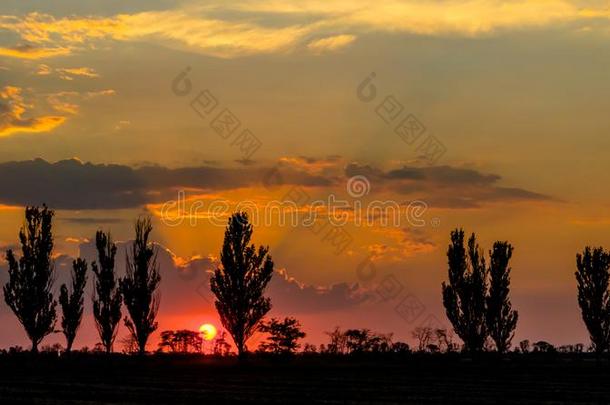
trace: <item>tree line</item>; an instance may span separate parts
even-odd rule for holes
[[[95,236],[97,259],[90,263],[79,257],[72,264],[70,284],[61,284],[58,300],[61,310],[61,329],[66,341],[66,351],[70,352],[80,326],[84,310],[84,295],[90,267],[93,277],[92,311],[101,345],[107,353],[112,352],[121,319],[129,332],[128,343],[140,354],[145,353],[149,338],[158,329],[160,270],[151,236],[152,229],[151,217],[138,217],[134,227],[135,237],[126,254],[126,271],[123,277],[118,276],[115,267],[117,248],[110,233],[98,230]],[[460,350],[453,333],[463,342],[461,350],[472,354],[486,350],[504,353],[510,349],[519,318],[510,301],[510,263],[515,248],[507,241],[496,241],[486,255],[473,234],[466,240],[463,229],[456,229],[450,233],[450,243],[447,250],[448,280],[442,283],[442,301],[453,330],[418,327],[413,332],[419,351],[454,352]],[[265,292],[274,272],[274,263],[267,246],[256,246],[251,243],[253,228],[246,213],[238,212],[229,217],[220,254],[220,263],[210,277],[210,287],[215,297],[215,306],[225,331],[214,342],[213,353],[227,355],[230,346],[226,334],[230,335],[239,357],[243,358],[248,351],[247,343],[256,332],[263,332],[268,337],[258,347],[259,352],[278,354],[292,354],[302,347],[299,341],[306,336],[298,320],[292,317],[265,319],[273,304]],[[20,322],[32,344],[32,352],[36,352],[43,339],[55,331],[58,303],[53,294],[55,271],[52,255],[54,245],[52,227],[54,211],[45,206],[25,208],[25,225],[19,231],[21,254],[19,258],[11,248],[6,251],[9,280],[3,288],[5,301]],[[610,349],[610,253],[599,247],[586,247],[576,258],[576,276],[578,303],[594,350],[598,355]],[[402,353],[411,351],[405,342],[393,342],[391,334],[379,334],[366,329],[350,329],[343,331],[338,328],[327,333],[331,342],[318,348],[307,343],[303,348],[304,353],[348,354],[367,353]],[[178,353],[201,352],[203,342],[197,331],[162,331],[159,349]],[[543,341],[534,343],[534,351],[552,351],[552,345]],[[518,345],[521,352],[530,351],[530,342],[525,340]],[[570,351],[580,352],[584,349],[576,344]]]
[[[159,269],[153,247],[149,240],[152,227],[150,217],[139,217],[135,224],[135,239],[130,252],[126,256],[127,269],[124,277],[118,278],[115,271],[115,257],[117,248],[109,232],[97,231],[95,238],[98,259],[90,264],[95,277],[92,298],[93,315],[100,340],[107,353],[111,353],[122,315],[122,306],[126,306],[127,314],[122,320],[137,344],[139,353],[144,353],[148,339],[157,328],[156,317],[159,305],[158,287],[160,282]],[[32,344],[32,352],[37,352],[39,344],[48,335],[54,332],[57,319],[57,302],[53,294],[55,271],[52,258],[54,244],[52,226],[54,211],[44,205],[40,207],[25,207],[25,224],[19,233],[21,255],[18,259],[11,248],[6,252],[9,280],[3,288],[5,301],[22,325]],[[88,262],[78,257],[72,264],[70,285],[62,284],[60,288],[59,303],[62,311],[61,328],[66,340],[66,351],[70,351],[81,324],[84,307],[84,292],[87,281]]]

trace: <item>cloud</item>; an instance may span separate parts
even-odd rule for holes
[[[162,297],[162,306],[165,311],[182,311],[191,307],[195,304],[206,302],[209,306],[213,307],[214,296],[209,287],[209,277],[219,264],[218,258],[211,255],[195,255],[191,257],[184,257],[177,255],[164,246],[155,243],[155,249],[162,279],[160,286]],[[288,275],[287,269],[278,269],[275,273],[267,289],[267,295],[272,298],[273,305],[289,313],[317,313],[344,308],[355,307],[371,298],[370,292],[356,284],[345,283],[345,282],[324,286],[303,283]],[[96,260],[95,240],[91,240],[80,244],[80,256],[84,258],[89,262]],[[125,258],[133,241],[118,241],[116,258]],[[117,272],[121,277],[125,272],[125,260],[117,260],[116,265]]]
[[[31,45],[20,45],[12,47],[0,47],[0,56],[10,57],[22,59],[30,59],[30,60],[47,58],[66,55],[70,53],[69,48],[59,47],[39,47]]]
[[[53,71],[53,69],[47,65],[45,64],[40,64],[37,69],[36,74],[42,76],[50,75]]]
[[[95,70],[91,68],[86,67],[66,68],[53,68],[45,64],[39,64],[36,73],[38,75],[45,76],[50,75],[56,71],[61,79],[71,81],[75,77],[98,78],[99,76]]]
[[[269,285],[269,293],[272,299],[273,304],[280,308],[287,313],[315,313],[355,307],[370,299],[372,295],[369,291],[363,288],[358,283],[338,283],[327,286],[319,286],[302,283],[292,277],[290,277],[285,269],[279,269],[276,272]]]
[[[260,187],[270,169],[266,167],[252,167],[224,168],[205,166],[172,169],[159,166],[146,166],[135,168],[127,166],[84,163],[77,159],[64,160],[53,163],[40,159],[28,161],[0,163],[0,182],[5,185],[0,191],[0,203],[17,205],[40,204],[44,202],[57,209],[113,209],[138,207],[150,203],[167,201],[176,198],[178,189],[198,190],[202,193],[218,190],[229,190],[247,187]],[[310,186],[326,186],[332,184],[329,179],[288,168],[283,173],[283,184]]]
[[[107,17],[86,17],[74,16],[58,18],[46,14],[32,13],[22,16],[0,16],[0,29],[15,32],[25,44],[11,48],[0,48],[0,55],[34,59],[57,56],[93,47],[95,42],[106,39],[117,41],[150,41],[178,49],[224,58],[229,58],[260,54],[281,53],[307,48],[316,53],[339,50],[352,43],[357,36],[374,32],[441,36],[452,35],[475,37],[506,31],[574,24],[577,30],[595,20],[607,21],[610,17],[610,11],[602,5],[595,7],[588,2],[561,0],[543,0],[539,1],[515,0],[509,2],[501,0],[455,0],[433,1],[409,0],[388,0],[375,3],[374,8],[365,0],[306,1],[287,0],[237,1],[228,3],[217,0],[203,5],[183,5],[176,9],[115,15]]]
[[[406,166],[385,171],[371,166],[357,163],[349,163],[344,170],[347,177],[361,175],[366,177],[371,184],[372,188],[382,191],[397,193],[411,198],[425,201],[428,205],[437,208],[477,208],[491,203],[528,201],[533,202],[551,202],[557,200],[549,196],[515,187],[507,187],[499,185],[502,176],[494,174],[487,174],[471,169],[447,166],[438,166],[424,167]]]
[[[45,202],[56,209],[114,209],[139,207],[149,204],[159,204],[176,199],[178,190],[188,190],[192,195],[216,197],[215,192],[259,188],[267,184],[311,188],[334,193],[344,189],[348,178],[357,175],[365,175],[376,192],[390,193],[389,197],[407,200],[424,200],[433,208],[477,208],[488,204],[527,201],[551,202],[556,200],[548,196],[516,187],[505,187],[498,184],[501,179],[499,175],[482,173],[471,169],[456,168],[449,166],[425,167],[403,167],[396,169],[384,170],[356,163],[350,163],[343,167],[343,161],[334,157],[322,159],[297,157],[281,159],[275,168],[259,165],[241,165],[237,167],[200,166],[177,168],[148,165],[133,167],[121,165],[84,163],[77,159],[64,160],[53,163],[40,159],[25,161],[0,163],[0,183],[4,185],[0,192],[0,204],[23,206]],[[264,202],[264,195],[252,199],[260,198]]]
[[[8,136],[15,133],[24,132],[36,133],[51,131],[62,124],[65,120],[65,117],[53,115],[44,115],[36,117],[25,118],[25,116],[34,106],[25,102],[23,97],[21,88],[10,86],[6,86],[0,90],[0,137]]]
[[[307,46],[311,51],[318,54],[320,53],[336,51],[346,47],[355,41],[356,37],[353,35],[338,35],[319,39],[310,42]]]
[[[94,71],[94,69],[86,67],[79,67],[77,68],[59,68],[55,70],[63,75],[62,79],[63,78],[69,77],[71,78],[67,80],[72,80],[71,77],[75,76],[79,76],[91,78],[96,78],[100,76]]]
[[[73,102],[68,100],[74,97],[79,95],[75,92],[66,91],[64,92],[53,93],[47,96],[47,102],[55,111],[67,114],[75,114],[78,112],[79,106]]]
[[[46,96],[46,100],[50,107],[54,109],[55,111],[71,115],[77,114],[79,109],[77,102],[84,100],[90,100],[99,97],[116,95],[115,91],[111,89],[81,93],[74,91],[65,91],[49,94]]]
[[[388,243],[378,243],[367,246],[370,259],[374,261],[380,261],[401,262],[410,257],[420,254],[432,252],[437,249],[437,244],[430,238],[425,229],[412,227],[404,228],[383,227],[372,230],[374,232],[388,239]]]
[[[92,224],[99,225],[114,224],[124,222],[124,219],[117,218],[99,217],[65,217],[63,216],[57,219],[60,221],[76,224],[83,224],[88,225]]]
[[[111,96],[116,95],[116,91],[112,89],[105,89],[103,90],[87,92],[83,95],[85,99],[90,99],[102,96]]]

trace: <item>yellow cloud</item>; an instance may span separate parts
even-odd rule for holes
[[[68,77],[70,81],[72,76],[79,76],[91,78],[96,78],[100,76],[94,71],[94,69],[86,67],[80,67],[78,68],[59,68],[55,70],[60,73],[60,77],[64,78]]]
[[[48,104],[56,111],[68,114],[77,114],[79,106],[72,102],[68,101],[68,99],[78,95],[78,93],[74,92],[67,92],[62,92],[50,94],[47,98]]]
[[[51,69],[48,65],[42,64],[40,65],[39,65],[37,70],[36,73],[38,75],[50,75],[52,72],[52,67]]]
[[[94,46],[91,41],[105,39],[120,41],[146,40],[164,44],[170,47],[226,58],[248,55],[287,52],[304,45],[310,50],[317,53],[339,50],[353,42],[357,36],[370,32],[401,32],[422,35],[451,35],[472,36],[487,35],[498,31],[540,27],[610,18],[609,8],[583,7],[584,2],[565,0],[455,0],[433,1],[411,0],[388,0],[376,2],[373,8],[366,0],[262,0],[256,2],[241,0],[229,3],[217,0],[202,6],[193,6],[179,9],[115,15],[110,17],[74,17],[56,18],[47,14],[31,13],[23,17],[0,16],[0,30],[11,30],[29,45],[10,48],[0,48],[0,55],[34,59],[68,54],[72,51]],[[347,31],[354,34],[329,36],[329,33]],[[80,71],[89,77],[96,73]],[[280,24],[284,15],[286,23]]]
[[[253,54],[282,52],[290,49],[312,29],[308,26],[265,27],[248,22],[226,21],[197,16],[187,11],[164,11],[162,12],[149,12],[131,15],[118,16],[126,28],[120,34],[122,39],[141,39],[150,38],[175,46],[219,57],[233,57]]]
[[[25,103],[21,94],[21,89],[13,86],[6,86],[0,90],[0,137],[4,137],[19,132],[47,132],[52,130],[60,125],[65,121],[65,117],[49,115],[30,118],[23,117],[27,110],[33,108],[33,106]]]
[[[109,96],[116,95],[116,91],[112,89],[104,89],[104,90],[88,92],[84,94],[84,99],[89,99],[101,96]]]
[[[316,53],[320,53],[332,51],[336,51],[340,49],[344,48],[354,42],[356,38],[354,35],[338,35],[334,36],[323,38],[310,42],[307,46],[312,52]]]
[[[81,101],[84,100],[89,100],[97,97],[106,96],[110,96],[116,94],[115,90],[111,89],[106,89],[104,90],[81,93],[74,91],[65,91],[49,94],[46,98],[47,102],[55,111],[73,115],[78,113],[79,105],[75,103],[75,100]]]
[[[29,45],[25,45],[21,46],[18,46],[6,48],[7,47],[0,47],[0,56],[10,57],[24,59],[30,59],[32,60],[46,58],[57,56],[66,55],[70,53],[69,48],[59,47],[52,48],[42,47],[36,47]]]

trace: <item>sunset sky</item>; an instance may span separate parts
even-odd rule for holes
[[[325,343],[324,332],[337,326],[370,328],[412,343],[412,329],[432,321],[448,326],[441,301],[440,283],[447,278],[446,253],[450,231],[457,226],[476,233],[486,252],[495,240],[509,240],[515,247],[512,265],[512,299],[520,316],[515,339],[546,340],[556,344],[589,342],[576,302],[575,254],[587,244],[610,246],[610,189],[607,185],[610,147],[610,3],[599,0],[494,0],[314,1],[310,0],[162,1],[54,1],[2,0],[0,12],[0,249],[15,248],[25,205],[46,203],[56,210],[55,225],[57,284],[67,279],[73,257],[95,258],[91,241],[97,229],[110,230],[119,243],[118,266],[124,269],[124,244],[132,238],[133,221],[141,214],[152,214],[163,280],[159,329],[196,328],[207,322],[220,326],[205,281],[217,262],[227,215],[214,224],[204,212],[191,216],[193,206],[224,202],[232,209],[245,200],[254,208],[298,194],[310,200],[346,199],[349,222],[341,228],[351,242],[340,250],[323,230],[260,223],[254,230],[255,243],[269,245],[277,271],[269,291],[274,305],[271,316],[297,316],[313,344]],[[394,201],[406,208],[413,200],[426,204],[416,223],[359,225],[354,222],[354,203],[365,206],[373,201]],[[0,306],[0,346],[29,345],[24,333],[3,300]],[[75,346],[93,345],[97,340],[90,314],[91,287],[87,287],[87,315]],[[367,179],[363,195],[348,193],[349,179]],[[416,123],[417,133],[401,134],[398,125],[405,120]],[[183,191],[186,199],[182,221],[177,221],[177,200]],[[235,125],[229,129],[215,125],[229,113]],[[425,141],[432,140],[442,153],[428,156]],[[0,261],[0,283],[8,279],[4,257]],[[63,340],[59,334],[46,339],[44,344]],[[171,221],[161,218],[169,206]]]

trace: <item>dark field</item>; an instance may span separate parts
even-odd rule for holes
[[[501,360],[486,358],[474,360],[457,357],[411,356],[399,359],[365,359],[299,358],[288,362],[266,359],[250,359],[243,365],[233,359],[183,358],[163,356],[140,358],[117,356],[110,358],[89,355],[58,359],[51,356],[21,356],[0,356],[0,403],[83,404],[91,403],[140,404],[249,402],[254,403],[459,403],[508,403],[589,404],[608,403],[610,399],[610,365],[598,364],[595,360],[565,356],[547,357],[531,355]]]

